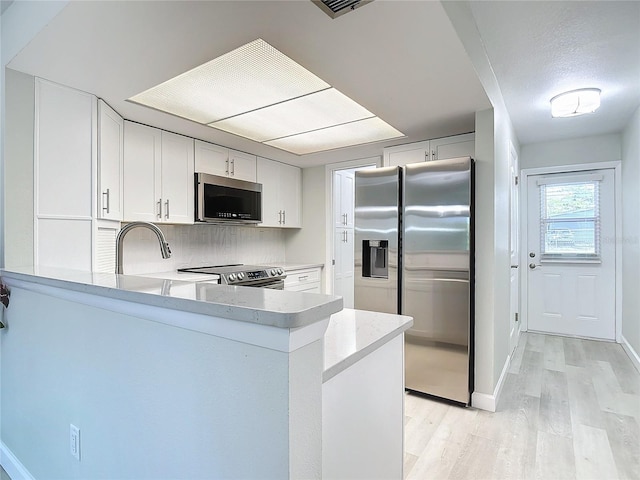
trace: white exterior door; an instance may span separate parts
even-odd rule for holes
[[[616,253],[615,202],[614,169],[604,169],[570,174],[533,175],[528,177],[527,274],[528,330],[610,340],[615,340],[615,259]]]

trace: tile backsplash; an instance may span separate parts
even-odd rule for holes
[[[125,274],[141,274],[175,270],[179,268],[187,267],[241,263],[246,264],[276,264],[285,262],[284,232],[280,229],[263,228],[247,226],[223,226],[202,224],[204,225],[158,225],[163,232],[172,251],[172,256],[168,259],[162,259],[156,236],[149,229],[137,228],[130,231],[125,238],[123,248],[124,252],[123,263]]]

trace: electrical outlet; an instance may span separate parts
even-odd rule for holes
[[[80,432],[79,428],[70,423],[70,453],[80,462]]]

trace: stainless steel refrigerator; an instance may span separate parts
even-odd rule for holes
[[[473,385],[473,187],[473,160],[468,157],[409,164],[403,167],[388,167],[356,172],[355,191],[355,309],[410,315],[414,318],[414,326],[405,333],[405,388],[469,406]]]

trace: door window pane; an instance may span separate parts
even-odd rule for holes
[[[557,258],[561,259],[574,258],[598,259],[600,252],[599,181],[550,184],[540,185],[541,213],[541,247],[543,260]]]

